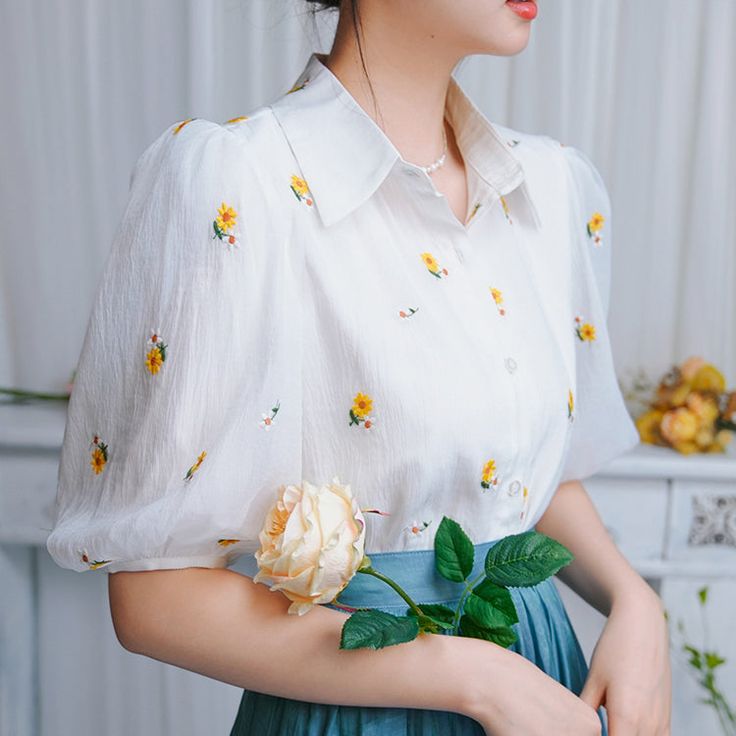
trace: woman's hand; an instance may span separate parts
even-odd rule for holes
[[[669,634],[661,600],[643,580],[643,585],[614,599],[605,627],[593,651],[588,676],[580,696],[592,709],[604,704],[608,715],[609,736],[669,736],[671,725],[671,674],[669,654]]]
[[[490,651],[480,651],[480,657],[465,660],[466,673],[469,664],[472,676],[465,680],[476,684],[472,695],[472,707],[465,712],[480,723],[487,736],[600,736],[602,728],[598,713],[570,690],[518,653],[497,647],[494,657],[489,656]]]

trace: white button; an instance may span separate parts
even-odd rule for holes
[[[513,480],[509,485],[507,489],[508,496],[515,496],[518,494],[521,487],[521,484],[519,480]]]
[[[507,357],[504,359],[505,367],[509,373],[513,373],[517,368],[517,364],[513,357]]]

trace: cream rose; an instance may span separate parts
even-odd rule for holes
[[[365,520],[356,500],[352,495],[350,485],[342,485],[335,476],[331,483],[317,486],[303,479],[301,486],[291,484],[280,486],[277,501],[268,512],[259,537],[261,547],[255,554],[259,570],[252,580],[269,585],[270,590],[279,590],[292,601],[287,613],[302,615],[318,604],[332,602],[355,574],[364,559]]]

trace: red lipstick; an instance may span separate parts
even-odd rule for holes
[[[506,0],[506,5],[509,6],[511,10],[525,20],[531,20],[535,18],[537,14],[537,6],[535,0]]]

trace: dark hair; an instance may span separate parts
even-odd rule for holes
[[[361,41],[362,25],[358,5],[360,0],[305,0],[309,8],[310,12],[314,15],[318,12],[326,10],[338,10],[341,14],[348,6],[352,16],[352,25],[356,35],[356,39],[362,65],[371,93],[376,109],[378,108],[377,101],[367,70],[365,63]]]

